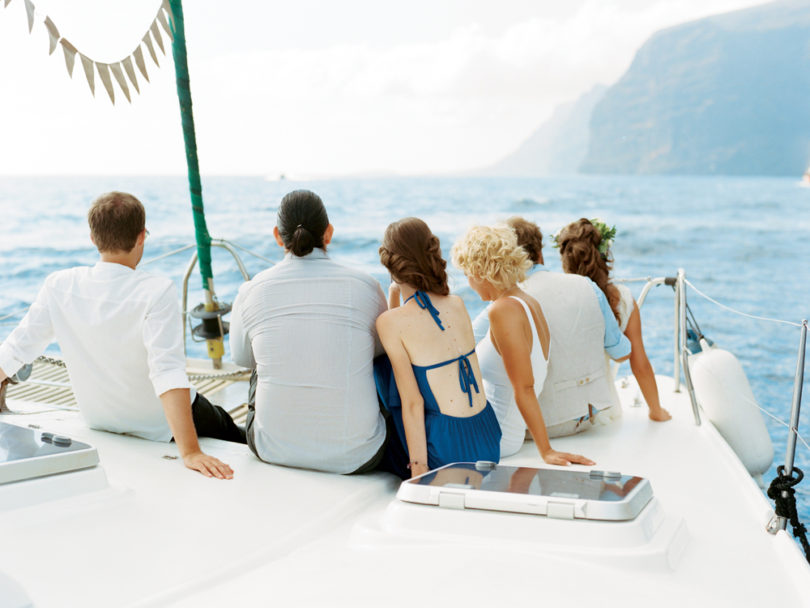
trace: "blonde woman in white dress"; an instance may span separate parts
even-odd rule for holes
[[[486,337],[475,347],[487,398],[494,410],[501,428],[501,458],[514,453],[521,449],[527,427],[544,462],[563,466],[571,463],[590,465],[596,464],[585,456],[555,451],[549,441],[549,435],[537,397],[542,389],[546,374],[549,353],[550,335],[542,309],[537,301],[519,288],[518,283],[524,280],[531,263],[525,250],[519,246],[514,231],[507,226],[477,226],[470,229],[452,248],[453,263],[465,273],[472,288],[483,300],[493,302],[489,309],[490,327]]]

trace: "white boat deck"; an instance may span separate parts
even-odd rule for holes
[[[658,377],[662,399],[674,419],[664,424],[648,421],[646,408],[625,407],[623,419],[574,437],[553,440],[556,448],[583,453],[598,462],[595,468],[649,477],[656,497],[632,523],[549,519],[541,516],[453,510],[402,503],[394,497],[399,482],[386,474],[345,477],[273,466],[258,461],[246,447],[203,438],[203,448],[233,466],[234,481],[210,480],[183,468],[175,446],[88,430],[74,411],[0,416],[0,420],[20,425],[34,424],[97,446],[102,467],[0,487],[0,516],[4,522],[0,547],[0,572],[20,584],[37,607],[92,606],[239,606],[243,605],[374,606],[502,605],[540,601],[579,606],[591,601],[609,605],[737,606],[764,605],[810,606],[810,570],[795,543],[783,531],[774,537],[763,530],[771,512],[768,501],[709,422],[695,428],[687,394],[671,392],[672,379]],[[504,463],[543,467],[532,442]],[[619,390],[624,404],[633,403],[635,384]],[[58,492],[75,492],[81,485],[86,491],[57,499]],[[24,402],[10,402],[15,409],[29,409]]]

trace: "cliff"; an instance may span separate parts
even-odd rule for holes
[[[696,21],[656,33],[637,53],[630,68],[617,83],[608,89],[591,114],[589,148],[580,170],[593,173],[659,174],[801,175],[810,160],[810,2],[787,0]]]

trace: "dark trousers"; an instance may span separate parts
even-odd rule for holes
[[[386,422],[386,437],[376,454],[366,463],[350,474],[360,474],[378,470],[389,472],[403,479],[410,478],[410,473],[407,467],[409,460],[407,453],[401,443],[389,413],[380,405],[381,410]],[[246,426],[246,433],[247,443],[251,450],[258,456],[254,441],[253,426],[255,415],[255,396],[258,377],[255,369],[251,376],[248,397],[248,410]]]
[[[246,431],[234,423],[231,416],[222,407],[211,404],[208,399],[198,392],[192,406],[192,416],[198,437],[209,437],[242,444],[246,444]]]

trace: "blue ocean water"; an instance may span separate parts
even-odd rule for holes
[[[278,201],[289,190],[308,187],[322,195],[336,231],[329,253],[341,262],[364,269],[387,286],[388,278],[378,261],[377,250],[383,230],[390,221],[409,215],[422,217],[440,238],[446,257],[454,240],[468,227],[521,215],[541,225],[545,234],[555,233],[565,224],[580,217],[599,217],[618,228],[614,249],[616,277],[673,276],[680,267],[695,286],[726,305],[751,314],[797,322],[810,316],[810,212],[810,190],[794,179],[707,177],[578,177],[541,179],[403,178],[305,182],[267,181],[261,178],[211,177],[202,182],[209,231],[213,237],[226,239],[273,261],[283,256],[271,235]],[[96,195],[114,189],[132,192],[145,203],[150,234],[145,253],[145,261],[194,242],[186,179],[171,177],[57,177],[51,178],[0,178],[0,207],[3,219],[0,261],[0,340],[8,336],[49,272],[72,265],[94,263],[97,255],[90,242],[84,214]],[[688,301],[705,335],[740,358],[759,403],[776,418],[788,421],[799,340],[799,328],[733,315],[691,292]],[[653,289],[642,311],[645,344],[657,373],[672,374],[672,289],[663,286]],[[214,273],[219,299],[232,302],[242,278],[227,251],[214,249]],[[146,265],[147,270],[172,277],[180,285],[191,251]],[[453,290],[463,296],[473,317],[484,307],[458,271],[450,267]],[[765,416],[775,447],[775,465],[784,460],[786,427]],[[810,481],[798,489],[803,521],[810,521]],[[264,260],[243,253],[248,271],[253,275],[268,266]],[[560,271],[558,252],[549,245],[543,249],[548,267]],[[199,274],[193,274],[189,305],[202,301]],[[800,444],[796,464],[810,474],[810,452]],[[799,430],[810,438],[810,402]],[[202,357],[203,347],[189,342],[189,354]],[[630,285],[637,297],[642,284]],[[773,478],[775,466],[765,477]]]

